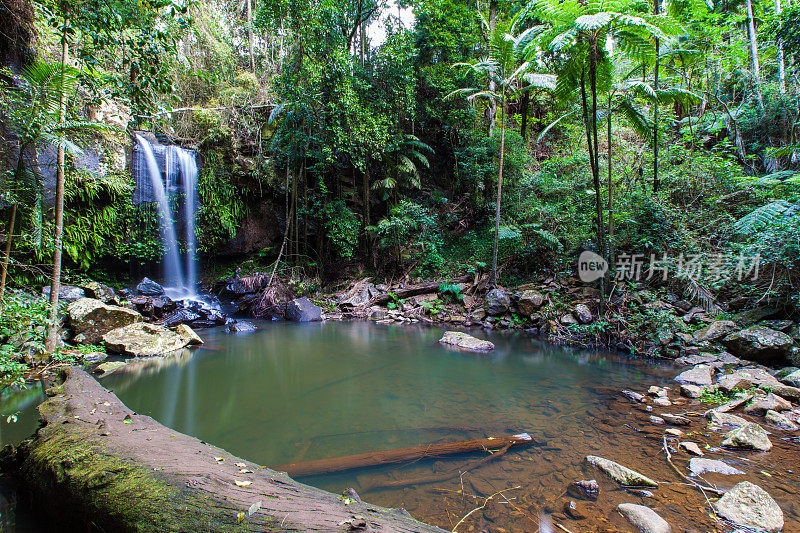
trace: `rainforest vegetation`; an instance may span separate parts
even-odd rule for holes
[[[156,214],[130,202],[135,185],[130,168],[131,133],[153,131],[160,139],[199,150],[198,244],[207,281],[234,273],[276,269],[302,293],[358,276],[414,281],[470,271],[489,271],[493,283],[519,285],[539,276],[572,275],[581,251],[591,250],[606,258],[640,254],[645,268],[654,257],[688,257],[732,271],[741,255],[761,255],[758,280],[737,280],[711,269],[691,279],[675,264],[668,279],[647,282],[684,286],[709,306],[715,301],[768,302],[794,311],[800,259],[800,100],[796,50],[800,50],[800,6],[748,0],[562,0],[438,0],[398,2],[383,0],[190,0],[97,1],[6,0],[1,7],[0,50],[4,66],[0,79],[0,205],[2,264],[0,332],[24,322],[37,343],[45,341],[42,305],[21,298],[16,291],[91,278],[122,285],[161,260]],[[43,159],[56,170],[44,172]]]

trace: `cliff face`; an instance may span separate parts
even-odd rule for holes
[[[30,0],[0,0],[0,66],[9,68],[17,74],[23,66],[32,62],[35,57],[35,48],[37,36],[33,21],[34,17],[33,10]]]

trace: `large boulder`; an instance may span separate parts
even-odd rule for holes
[[[186,346],[195,346],[202,345],[203,343],[202,339],[196,334],[192,328],[185,324],[181,324],[174,328],[175,333],[181,336],[186,342]]]
[[[698,476],[707,473],[715,473],[723,475],[745,475],[744,472],[729,465],[723,461],[705,458],[696,457],[689,460],[689,468],[692,476]]]
[[[68,303],[74,302],[86,296],[84,289],[78,287],[66,285],[61,285],[59,291],[59,300]],[[42,292],[45,299],[49,300],[51,291],[51,287],[49,285],[43,287]]]
[[[742,427],[748,424],[749,422],[743,418],[736,415],[718,411],[713,409],[706,412],[705,416],[709,419],[711,423],[719,426]]]
[[[795,387],[800,387],[800,370],[794,370],[786,374],[781,377],[781,381],[787,385]]]
[[[250,322],[246,321],[237,320],[227,326],[227,330],[232,333],[248,333],[258,331],[256,330],[261,329]]]
[[[752,449],[762,451],[768,451],[773,447],[766,431],[760,425],[753,423],[748,423],[728,433],[722,445],[726,447]]]
[[[183,334],[168,329],[159,325],[138,322],[108,332],[102,337],[106,347],[109,351],[137,357],[144,357],[161,355],[181,349],[196,342],[195,338],[199,339],[188,326],[184,326],[188,331],[183,330]]]
[[[68,310],[69,322],[76,336],[76,341],[85,344],[96,344],[100,342],[104,334],[114,329],[142,321],[142,316],[133,310],[117,306],[104,304],[101,300],[90,298],[82,298],[69,305]]]
[[[757,325],[728,335],[722,339],[723,344],[735,355],[739,357],[756,361],[769,361],[784,358],[788,356],[793,344],[793,340],[791,336],[785,333]]]
[[[130,298],[129,302],[132,307],[146,317],[155,320],[160,319],[170,314],[178,307],[177,303],[165,295],[160,296],[134,296]]]
[[[646,506],[629,503],[618,504],[617,511],[621,514],[636,528],[643,533],[671,533],[671,526],[660,516],[654,511]]]
[[[162,286],[156,282],[146,277],[137,285],[136,290],[139,294],[146,296],[159,296],[164,294],[164,290]]]
[[[694,332],[693,336],[696,342],[710,341],[714,341],[727,335],[736,330],[737,326],[733,321],[725,320],[718,321],[715,321],[705,327],[701,328]]]
[[[295,322],[308,322],[321,320],[321,308],[317,306],[310,301],[305,297],[295,299],[288,303],[286,308],[285,315],[286,319]]]
[[[496,288],[489,291],[486,295],[484,302],[484,308],[487,314],[493,316],[497,316],[505,314],[508,310],[511,303],[509,294],[503,289]]]
[[[87,297],[98,299],[104,303],[109,304],[119,304],[119,301],[116,292],[110,287],[95,281],[91,281],[83,285],[83,289]]]
[[[773,424],[781,429],[789,431],[798,431],[800,428],[797,424],[784,415],[774,410],[770,410],[766,412],[765,419],[769,422]]]
[[[757,396],[744,408],[744,412],[747,414],[763,416],[770,410],[781,411],[791,410],[791,403],[779,396],[771,392],[763,396]]]
[[[769,494],[758,486],[746,481],[743,481],[734,486],[731,490],[725,493],[713,506],[716,513],[738,526],[760,531],[766,531],[770,533],[777,533],[783,529],[784,519],[782,510]]]
[[[518,296],[517,306],[521,315],[530,316],[537,312],[537,311],[546,301],[546,297],[537,291],[531,290],[526,290]]]
[[[699,386],[711,385],[712,381],[712,367],[704,364],[700,364],[692,368],[681,373],[673,379],[679,383]]]
[[[464,350],[480,352],[492,351],[496,346],[489,341],[479,339],[462,332],[452,331],[447,331],[439,341],[440,343],[454,346]]]
[[[341,297],[337,303],[340,307],[347,308],[356,308],[365,306],[376,296],[381,292],[367,278],[354,284],[352,288],[343,295]]]

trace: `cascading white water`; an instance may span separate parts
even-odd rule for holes
[[[164,259],[164,270],[166,283],[174,287],[185,288],[186,284],[181,267],[178,246],[172,213],[169,204],[166,188],[162,181],[161,174],[150,143],[140,135],[136,135],[137,142],[144,155],[147,169],[158,206]]]
[[[196,200],[196,188],[198,171],[196,162],[192,153],[180,147],[174,147],[178,158],[183,179],[184,193],[184,207],[187,249],[186,260],[186,280],[187,288],[192,292],[196,291],[197,281],[196,238],[195,232]]]

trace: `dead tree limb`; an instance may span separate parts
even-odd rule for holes
[[[526,433],[502,437],[477,439],[446,443],[436,443],[404,448],[371,452],[335,458],[317,460],[299,463],[293,463],[272,467],[275,470],[285,472],[292,477],[310,476],[361,468],[401,463],[427,458],[433,458],[491,449],[501,449],[507,445],[511,446],[519,444],[535,444],[534,439]]]

